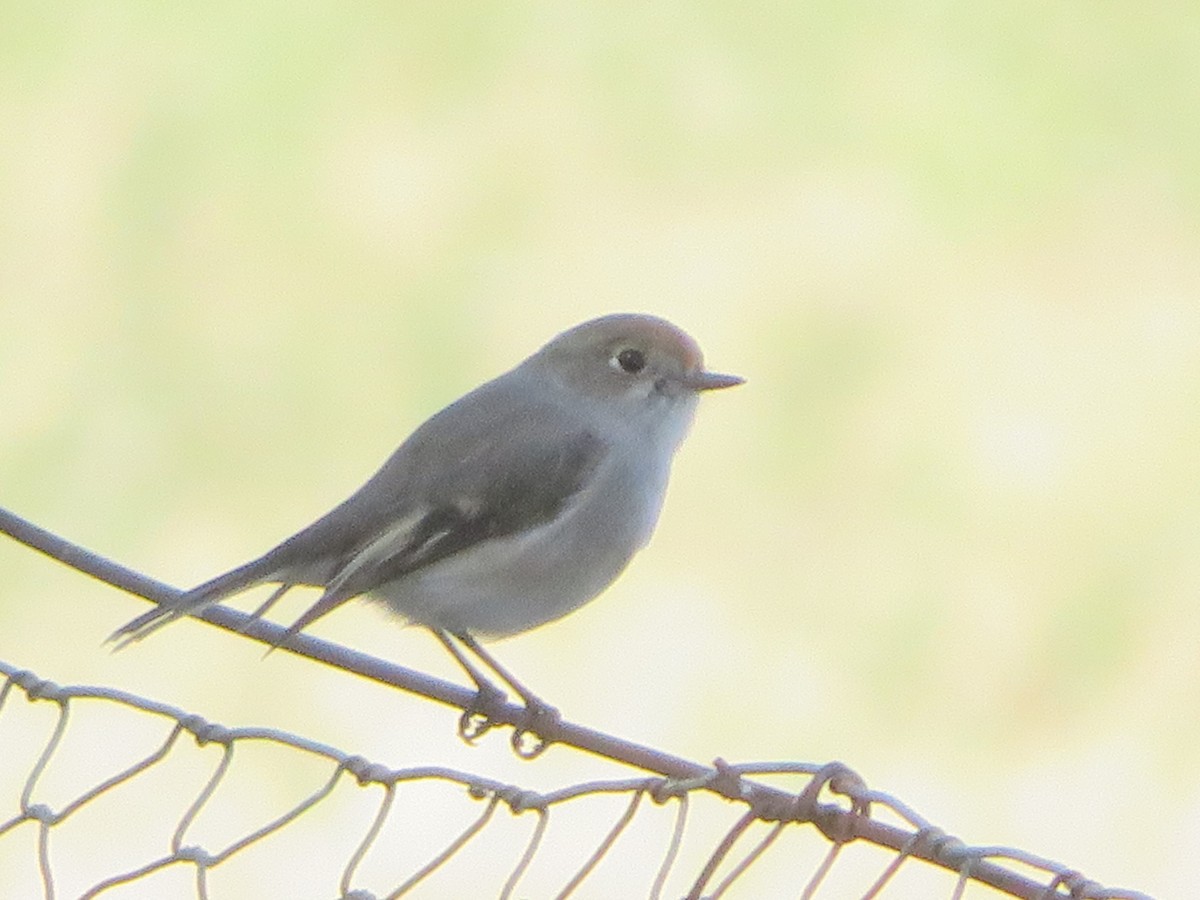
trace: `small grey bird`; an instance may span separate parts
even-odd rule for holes
[[[495,637],[523,632],[568,614],[607,588],[650,537],[661,508],[672,458],[691,424],[699,392],[738,385],[742,378],[705,371],[697,342],[667,321],[648,315],[616,314],[586,322],[559,335],[515,368],[462,397],[423,423],[362,487],[336,508],[260,557],[185,592],[174,603],[161,605],[123,625],[110,638],[124,643],[139,640],[172,621],[258,584],[279,584],[259,615],[294,585],[314,586],[324,592],[288,630],[292,635],[350,599],[363,595],[382,602],[409,623],[427,626],[446,643],[450,634],[477,650],[473,637]]]

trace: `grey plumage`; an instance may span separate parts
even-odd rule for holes
[[[672,456],[692,417],[697,391],[737,384],[741,379],[704,372],[698,347],[684,333],[659,318],[622,315],[595,320],[565,332],[513,370],[477,388],[423,423],[360,489],[320,519],[256,559],[183,593],[175,603],[158,607],[118,628],[112,638],[123,643],[139,640],[173,620],[263,582],[281,584],[267,605],[295,585],[322,587],[322,596],[290,627],[293,634],[348,600],[365,594],[383,602],[410,622],[457,634],[501,635],[522,631],[566,614],[605,588],[648,539],[658,515]]]

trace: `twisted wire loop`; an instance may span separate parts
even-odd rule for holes
[[[651,862],[637,896],[714,900],[729,896],[773,896],[754,878],[771,857],[787,896],[811,897],[837,873],[852,868],[845,850],[855,844],[887,852],[887,862],[853,863],[865,875],[855,897],[901,896],[899,873],[914,859],[942,868],[946,879],[942,896],[961,899],[970,883],[986,884],[1011,896],[1041,900],[1150,900],[1144,893],[1106,888],[1065,866],[1013,848],[967,845],[932,824],[896,798],[870,789],[856,773],[841,763],[729,763],[720,759],[685,776],[661,775],[583,782],[541,792],[440,765],[392,768],[285,731],[263,728],[228,727],[168,705],[112,688],[58,685],[0,660],[0,749],[9,745],[14,696],[51,708],[54,723],[19,754],[0,755],[0,775],[19,787],[12,814],[0,795],[0,885],[6,884],[6,844],[28,829],[36,832],[33,871],[44,898],[63,897],[59,837],[63,827],[166,766],[190,745],[216,750],[215,760],[164,838],[165,851],[131,865],[116,863],[70,896],[98,899],[169,869],[191,870],[192,895],[204,900],[222,897],[221,873],[235,858],[263,854],[273,838],[295,828],[344,791],[380,791],[374,810],[340,855],[329,854],[326,882],[313,886],[312,896],[354,900],[394,900],[435,884],[458,864],[469,872],[474,895],[513,898],[544,895],[529,879],[550,860],[569,863],[567,872],[545,896],[571,898],[588,886],[608,896],[603,876],[640,851],[650,851]],[[85,704],[101,710],[120,707],[164,720],[166,733],[149,752],[55,806],[43,795],[74,722],[72,711]],[[291,756],[313,758],[329,766],[316,787],[289,807],[216,846],[203,843],[199,823],[230,788],[245,748],[264,743]],[[447,803],[433,805],[405,799],[417,785],[451,786],[462,803],[481,805],[448,840],[422,849],[426,855],[400,875],[378,876],[373,860],[396,857],[397,846],[383,834],[399,824],[415,831],[446,817]],[[603,833],[572,862],[552,848],[561,814],[604,797],[625,798],[613,818],[591,815]],[[490,868],[481,867],[471,848],[501,828],[503,806],[514,823],[525,813],[533,814],[532,826],[503,861],[489,851]],[[708,824],[733,815],[713,843],[693,837],[696,803],[704,797]],[[784,849],[788,833],[804,837],[808,856]],[[762,778],[799,778],[799,789],[785,791]],[[674,807],[673,816],[651,820],[645,809]],[[31,760],[16,772],[16,758]],[[900,822],[899,826],[881,820],[878,813]]]

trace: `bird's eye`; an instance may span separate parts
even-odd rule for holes
[[[623,371],[630,374],[636,374],[640,372],[645,368],[646,360],[644,353],[639,350],[631,348],[627,348],[622,350],[613,357],[613,361]]]

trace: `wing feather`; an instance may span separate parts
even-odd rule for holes
[[[292,625],[291,634],[350,599],[490,539],[500,538],[552,520],[578,495],[606,454],[606,444],[585,426],[576,408],[524,382],[525,372],[519,367],[469,393],[422,424],[359,490],[324,516],[258,558],[180,595],[177,601],[140,615],[112,635],[123,644],[138,640],[171,621],[260,583],[324,587],[324,595]]]

